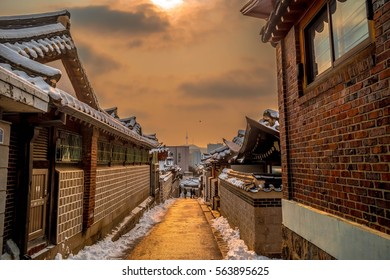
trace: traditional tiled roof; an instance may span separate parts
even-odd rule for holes
[[[264,19],[266,19],[269,15],[275,6],[277,1],[278,0],[249,0],[240,10],[243,15],[257,17]]]
[[[314,1],[308,0],[250,0],[240,11],[245,15],[252,16],[268,20],[260,33],[263,42],[270,42],[275,44],[285,37],[287,33],[301,16]]]
[[[129,137],[139,144],[152,148],[158,145],[157,138],[149,135],[144,137],[139,123],[130,129],[122,123],[117,116],[116,108],[109,114],[100,108],[92,88],[89,83],[77,54],[77,50],[70,34],[70,14],[66,11],[23,16],[0,17],[0,64],[1,72],[20,81],[18,90],[34,93],[33,97],[38,95],[45,96],[39,100],[49,100],[52,105],[57,107],[59,111],[65,112],[71,116],[123,137]],[[55,87],[62,74],[61,71],[44,64],[58,59],[62,61],[76,93],[75,97]],[[47,104],[37,109],[48,110]],[[1,92],[1,96],[6,96],[6,92]]]
[[[235,186],[246,191],[256,192],[260,191],[267,192],[275,191],[276,192],[280,192],[283,190],[283,186],[281,184],[281,176],[275,176],[271,174],[264,175],[241,172],[237,171],[228,168],[224,168],[219,177],[219,179],[226,181]]]
[[[118,109],[117,107],[113,107],[113,108],[104,109],[105,112],[111,116],[117,119],[119,119],[118,112],[117,113]]]
[[[77,50],[70,33],[70,13],[66,11],[21,16],[8,16],[0,17],[0,62],[9,63],[15,70],[20,70],[34,76],[42,76],[44,80],[54,87],[60,78],[62,73],[58,70],[44,64],[58,59],[62,60],[78,99],[96,109],[100,109],[96,97],[77,54]]]
[[[138,134],[124,126],[118,119],[114,118],[105,111],[99,111],[80,101],[73,96],[61,90],[57,90],[49,93],[54,102],[59,108],[59,110],[77,118],[92,124],[100,128],[109,132],[116,131],[114,132],[119,133],[123,136],[128,136],[137,142],[142,145],[146,145],[152,148],[158,145],[158,142],[154,139],[144,137]]]

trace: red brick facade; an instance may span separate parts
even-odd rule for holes
[[[281,137],[283,174],[284,198],[289,199],[385,233],[390,234],[390,171],[389,167],[390,151],[390,68],[390,1],[373,1],[374,14],[373,27],[375,31],[371,44],[345,60],[305,89],[297,74],[301,56],[301,45],[298,25],[292,28],[276,48],[278,72],[278,86],[279,110],[281,117]]]
[[[83,220],[83,228],[86,229],[90,227],[94,222],[94,214],[95,200],[96,180],[97,158],[97,150],[98,130],[92,126],[91,128],[82,130],[83,144],[83,150],[85,151],[83,154],[84,178],[84,184],[85,190],[84,195]]]

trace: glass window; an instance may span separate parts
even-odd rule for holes
[[[331,7],[330,7],[332,19],[335,59],[339,58],[347,52],[367,38],[369,35],[368,25],[366,13],[366,2],[361,0],[347,1],[337,1],[335,0],[331,2]]]
[[[369,29],[366,11],[366,0],[332,0],[327,3],[307,26],[304,31],[307,61],[307,75],[308,83],[312,82],[316,76],[322,73],[332,67],[334,61],[340,58],[349,51],[369,37]]]
[[[133,147],[127,147],[126,152],[126,162],[130,163],[134,163],[135,159],[135,151]]]
[[[326,70],[331,67],[331,59],[330,38],[328,16],[326,6],[310,24],[306,30],[307,46],[308,50],[307,51],[308,56],[310,65],[309,66],[309,74],[311,81],[316,76],[320,74]]]
[[[138,163],[140,163],[142,160],[142,153],[141,149],[136,147],[135,149],[134,147],[135,153],[135,159],[134,161]]]
[[[111,159],[111,146],[109,142],[99,141],[98,144],[98,152],[97,157],[98,163],[102,164],[103,163],[109,163]]]
[[[112,162],[121,163],[125,162],[126,152],[125,147],[122,145],[114,145],[112,151]]]
[[[145,149],[144,148],[142,155],[142,162],[144,163],[148,163],[149,161],[149,151]]]
[[[82,137],[76,134],[71,133],[63,131],[59,131],[59,136],[56,143],[56,161],[61,162],[76,162],[81,161],[82,155]]]
[[[3,144],[4,140],[4,131],[1,127],[0,129],[0,144]]]

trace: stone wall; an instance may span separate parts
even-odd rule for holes
[[[250,250],[254,250],[258,254],[273,257],[280,257],[281,253],[281,249],[282,235],[281,230],[282,218],[281,201],[282,193],[278,192],[273,192],[267,193],[261,191],[257,193],[247,192],[235,186],[224,180],[219,179],[220,197],[220,207],[222,216],[228,219],[229,223],[233,228],[237,227],[240,231],[240,237],[243,239]]]
[[[283,238],[282,247],[282,258],[286,260],[331,260],[336,259],[330,255],[302,237],[284,226],[282,226],[282,234]]]
[[[168,199],[174,197],[179,197],[179,180],[175,180],[174,174],[170,172],[170,173],[165,175],[160,178],[160,187],[162,192],[162,196],[163,202]]]

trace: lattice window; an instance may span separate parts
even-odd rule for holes
[[[97,159],[99,164],[102,164],[109,163],[111,159],[111,146],[109,142],[102,141],[98,141],[98,150]]]
[[[135,159],[135,149],[132,147],[127,147],[126,152],[126,162],[129,163],[134,163]]]
[[[126,150],[124,146],[122,145],[114,145],[112,151],[112,162],[119,163],[124,163],[126,158]]]
[[[82,136],[69,132],[63,131],[59,131],[59,136],[56,143],[56,162],[77,162],[81,161],[82,157]]]

